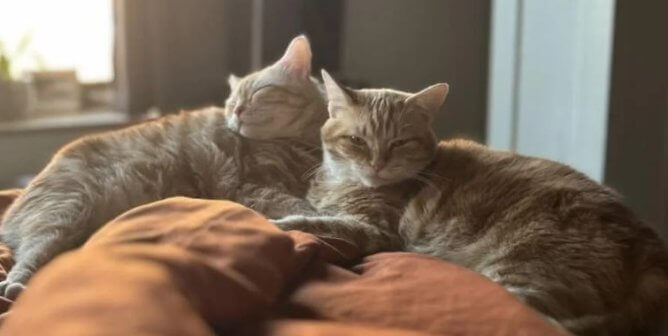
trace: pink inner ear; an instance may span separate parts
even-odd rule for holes
[[[297,77],[302,78],[307,78],[310,74],[310,66],[305,66],[302,64],[289,63],[285,62],[280,64],[284,67],[283,68]]]
[[[443,104],[447,96],[450,87],[446,84],[437,84],[429,87],[415,94],[407,99],[406,103],[412,104],[416,104],[426,109],[431,112],[437,112]]]
[[[297,76],[301,78],[308,78],[311,72],[311,60],[312,56],[310,46],[307,39],[303,37],[298,37],[293,40],[282,57],[277,63],[281,65],[285,69]]]

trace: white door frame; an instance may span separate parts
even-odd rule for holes
[[[615,0],[492,0],[487,132],[488,144],[494,148],[509,150],[528,155],[544,157],[566,163],[601,182],[604,175],[610,78]]]

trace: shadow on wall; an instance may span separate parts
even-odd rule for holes
[[[119,126],[95,127],[67,128],[37,131],[32,131],[0,133],[0,158],[2,158],[2,163],[0,166],[0,189],[14,188],[19,186],[19,179],[35,174],[42,170],[56,151],[64,145],[75,139],[87,134],[108,130]]]
[[[341,71],[345,78],[355,81],[367,82],[374,86],[385,86],[408,91],[416,91],[436,82],[446,82],[450,84],[451,90],[442,114],[437,120],[436,128],[439,136],[446,137],[461,136],[483,142],[485,138],[490,2],[479,0],[421,0],[418,6],[414,1],[392,0],[350,1],[345,3]]]

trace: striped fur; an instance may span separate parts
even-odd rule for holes
[[[313,209],[303,200],[307,186],[303,178],[307,170],[317,165],[321,155],[316,135],[326,116],[326,109],[317,81],[309,77],[311,57],[308,42],[304,37],[298,37],[292,42],[283,58],[276,63],[243,79],[231,77],[232,91],[225,108],[211,108],[169,116],[116,131],[84,137],[66,146],[58,152],[47,166],[31,183],[6,213],[1,228],[2,240],[14,250],[15,265],[0,286],[5,296],[16,297],[35,270],[59,254],[78,246],[110,219],[136,206],[173,196],[235,200],[271,217],[279,217],[288,213],[306,211]]]
[[[368,253],[385,250],[402,250],[423,253],[454,262],[481,273],[572,332],[582,335],[644,335],[655,326],[668,304],[668,253],[655,233],[637,219],[623,203],[619,195],[567,166],[551,161],[495,151],[473,142],[462,140],[445,141],[437,144],[429,124],[422,119],[424,110],[411,105],[416,96],[391,90],[349,90],[340,88],[325,76],[331,118],[322,129],[324,157],[323,167],[312,181],[308,198],[325,216],[292,215],[276,222],[283,227],[349,240]],[[405,150],[392,146],[393,141],[407,138],[417,139]],[[372,168],[377,157],[385,158],[385,165],[379,171]],[[362,139],[353,141],[350,134]]]

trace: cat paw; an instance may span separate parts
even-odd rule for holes
[[[19,265],[15,265],[10,271],[4,281],[0,282],[0,295],[6,298],[14,301],[25,288],[25,284],[33,273],[27,270]]]
[[[279,228],[285,231],[294,230],[298,230],[304,226],[307,222],[306,217],[299,215],[292,215],[277,219],[271,219],[268,221],[275,225]]]
[[[25,285],[19,282],[12,282],[8,280],[3,280],[5,281],[0,282],[0,294],[6,298],[11,300],[15,300],[22,291],[26,288]]]

